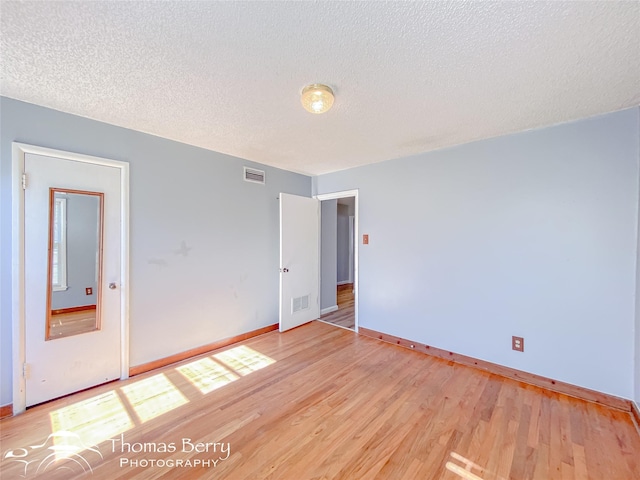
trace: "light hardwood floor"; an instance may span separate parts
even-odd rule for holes
[[[317,321],[282,334],[274,332],[121,382],[115,382],[29,409],[25,414],[0,421],[3,458],[0,473],[2,480],[18,478],[24,465],[6,458],[6,452],[29,453],[29,459],[37,460],[38,451],[29,446],[42,444],[53,431],[61,429],[79,433],[86,445],[96,444],[98,449],[77,452],[90,463],[94,474],[81,477],[95,479],[350,479],[450,479],[552,479],[632,480],[640,478],[640,439],[629,414],[548,391],[366,337]],[[197,443],[229,443],[230,454],[214,466],[184,466],[185,461],[212,461],[227,455],[216,444],[217,453],[188,451]],[[63,460],[49,467],[66,465],[69,469],[43,473],[35,478],[58,479],[80,478],[78,464]],[[152,460],[174,463],[174,468],[140,466]],[[175,452],[148,452],[172,444],[177,448]],[[138,460],[137,468],[125,465]],[[147,449],[135,454],[126,450]],[[59,444],[57,436],[48,442]]]
[[[51,315],[51,336],[53,339],[66,337],[88,332],[93,331],[97,329],[96,318],[96,308],[68,313],[55,314]]]
[[[321,316],[321,320],[350,329],[355,329],[355,306],[353,288],[353,284],[346,284],[337,286],[337,296],[338,310]]]

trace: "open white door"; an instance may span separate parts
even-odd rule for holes
[[[315,199],[288,194],[280,193],[280,312],[279,321],[280,333],[319,318],[319,201]]]
[[[26,407],[121,377],[121,228],[121,184],[120,169],[116,168],[27,153],[24,160],[25,181],[25,353]]]

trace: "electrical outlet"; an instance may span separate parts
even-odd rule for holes
[[[515,351],[524,352],[524,338],[522,337],[512,336],[512,349]]]
[[[86,288],[85,289],[86,295],[92,295],[93,291],[92,293],[92,287],[88,287]]]
[[[369,235],[367,234],[363,234],[363,245],[365,245],[369,244]]]

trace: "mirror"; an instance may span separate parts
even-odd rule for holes
[[[100,330],[100,321],[103,212],[103,193],[51,188],[49,198],[49,247],[48,288],[46,328],[46,341]]]

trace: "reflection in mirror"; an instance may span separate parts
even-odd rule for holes
[[[100,329],[100,285],[102,254],[103,193],[50,188],[49,256],[49,267],[46,330],[46,341],[93,331]]]

